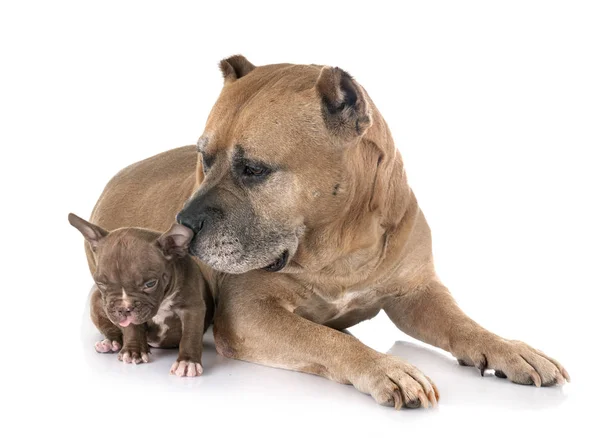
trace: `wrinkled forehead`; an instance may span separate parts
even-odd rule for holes
[[[321,111],[321,103],[318,99],[314,87],[320,69],[315,66],[268,66],[257,68],[252,74],[224,87],[209,116],[204,133],[198,141],[198,151],[211,155],[227,150],[232,151],[238,146],[242,146],[247,153],[254,156],[259,155],[267,149],[271,159],[278,160],[278,154],[285,155],[295,150],[299,145],[322,144],[326,133]]]
[[[122,233],[114,232],[108,236],[99,249],[97,262],[98,268],[96,275],[103,277],[108,281],[125,285],[143,282],[150,275],[159,275],[165,267],[165,261],[153,240],[144,239],[126,232]]]

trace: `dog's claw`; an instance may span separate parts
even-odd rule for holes
[[[141,352],[124,348],[118,353],[117,359],[121,361],[128,364],[135,364],[146,363],[150,360],[146,352]]]
[[[401,409],[403,404],[401,395],[399,389],[392,391],[392,393],[393,401],[395,410],[399,410]]]
[[[483,359],[479,364],[477,367],[480,371],[482,377],[483,377],[488,365],[487,357],[483,354]]]
[[[437,388],[433,381],[428,377],[426,376],[430,384],[431,384],[432,390],[428,392],[427,396],[430,402],[432,407],[436,407],[438,403],[439,399],[439,393]]]
[[[107,353],[116,352],[120,350],[121,346],[119,342],[115,340],[112,341],[108,339],[104,339],[103,341],[96,342],[95,346],[95,350],[100,353]]]
[[[193,377],[200,376],[203,371],[201,364],[196,362],[182,360],[180,361],[176,361],[172,366],[170,370],[170,375],[175,375],[179,377]]]

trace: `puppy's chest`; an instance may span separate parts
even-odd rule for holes
[[[173,307],[174,303],[172,298],[168,298],[162,302],[157,313],[147,324],[147,332],[148,344],[153,347],[173,348],[179,344],[181,338],[182,330],[181,322]]]

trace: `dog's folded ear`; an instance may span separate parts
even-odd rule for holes
[[[221,60],[219,64],[222,73],[226,84],[234,81],[246,75],[256,68],[255,66],[242,55],[235,55],[228,58]]]
[[[349,74],[340,68],[325,66],[321,71],[316,83],[316,90],[322,102],[322,110],[326,125],[334,134],[346,139],[362,135],[372,124],[371,112],[365,91]]]
[[[74,227],[79,230],[84,237],[90,244],[93,251],[96,251],[98,244],[103,238],[109,234],[109,232],[100,227],[85,220],[72,213],[71,212],[68,216],[69,223]]]
[[[188,254],[189,245],[194,235],[192,230],[182,225],[176,223],[166,232],[161,235],[157,240],[158,245],[167,259],[170,259],[174,257],[183,257]]]

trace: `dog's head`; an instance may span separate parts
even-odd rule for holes
[[[379,157],[376,147],[359,148],[365,133],[372,125],[372,104],[362,87],[350,76],[340,68],[285,64],[256,67],[241,55],[222,60],[220,65],[225,81],[224,87],[210,114],[203,134],[198,141],[198,150],[201,157],[199,175],[202,182],[177,217],[178,222],[192,229],[195,235],[190,247],[191,252],[216,270],[232,273],[241,273],[255,269],[286,272],[301,249],[306,236],[341,218],[359,214],[354,208],[369,208],[374,180],[357,183],[356,168],[376,170]],[[365,206],[355,203],[360,198]]]
[[[168,231],[161,235],[152,231],[138,228],[122,228],[109,232],[71,213],[68,218],[70,223],[81,232],[89,244],[95,256],[96,268],[93,276],[102,297],[103,306],[108,317],[114,324],[125,327],[131,324],[143,324],[156,315],[163,299],[171,286],[174,269],[173,261],[178,258],[187,256],[188,246],[193,236],[191,230],[177,223]]]

